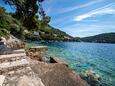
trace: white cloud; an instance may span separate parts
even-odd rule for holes
[[[114,4],[110,4],[103,7],[97,9],[89,12],[75,17],[74,20],[77,21],[81,21],[90,17],[93,17],[98,15],[102,15],[111,14],[115,14],[115,9],[112,8],[112,7],[115,3]]]
[[[82,5],[77,6],[79,5],[77,5],[72,7],[61,9],[62,10],[58,13],[63,13],[73,11],[77,9],[78,9],[90,6],[91,5],[93,5],[100,2],[105,1],[103,0],[96,0],[89,2]]]

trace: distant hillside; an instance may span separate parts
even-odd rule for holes
[[[115,43],[115,33],[103,33],[105,34],[101,34],[93,36],[85,37],[80,39],[81,41],[86,42],[90,42],[103,43]]]
[[[25,36],[26,40],[30,40],[35,41],[39,40],[50,41],[72,41],[72,39],[73,37],[64,32],[49,25],[47,26],[43,29],[38,29],[38,31],[34,32],[36,31],[25,31],[28,33],[25,33]],[[36,36],[36,34],[37,34],[37,35]]]
[[[60,41],[60,40],[64,41],[68,41],[72,39],[73,37],[64,32],[49,25],[44,29],[39,30],[40,37],[45,40],[55,40]]]

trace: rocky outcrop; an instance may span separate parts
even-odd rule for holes
[[[45,86],[90,86],[85,81],[81,79],[79,75],[74,73],[71,69],[69,69],[66,65],[62,64],[54,63],[56,64],[49,64],[41,62],[37,62],[39,63],[33,65],[32,68],[34,72],[38,74],[38,75],[42,80]]]
[[[16,49],[20,49],[25,47],[25,43],[11,35],[10,34],[9,38],[5,39],[7,38],[1,37],[0,46],[0,54],[5,54],[12,53],[12,50]]]
[[[25,47],[25,43],[15,37],[11,35],[10,35],[8,39],[7,39],[3,37],[1,37],[1,42],[5,43],[3,44],[5,45],[9,48],[13,49],[17,49],[24,48]]]
[[[10,48],[16,49],[20,49],[25,47],[25,43],[18,39],[13,36],[10,36],[8,40],[6,41],[6,45]]]

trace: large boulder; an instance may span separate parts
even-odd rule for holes
[[[45,86],[90,86],[85,81],[81,79],[79,75],[75,73],[65,65],[63,64],[56,63],[54,64],[49,64],[41,62],[37,62],[39,63],[33,65],[32,68],[34,72],[38,74],[38,75],[41,79]]]

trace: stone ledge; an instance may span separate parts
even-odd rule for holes
[[[45,54],[46,56],[48,48],[47,46],[35,46],[33,47],[32,47],[28,49],[26,55],[27,53],[27,57],[28,55],[31,59],[39,61],[42,61]]]

